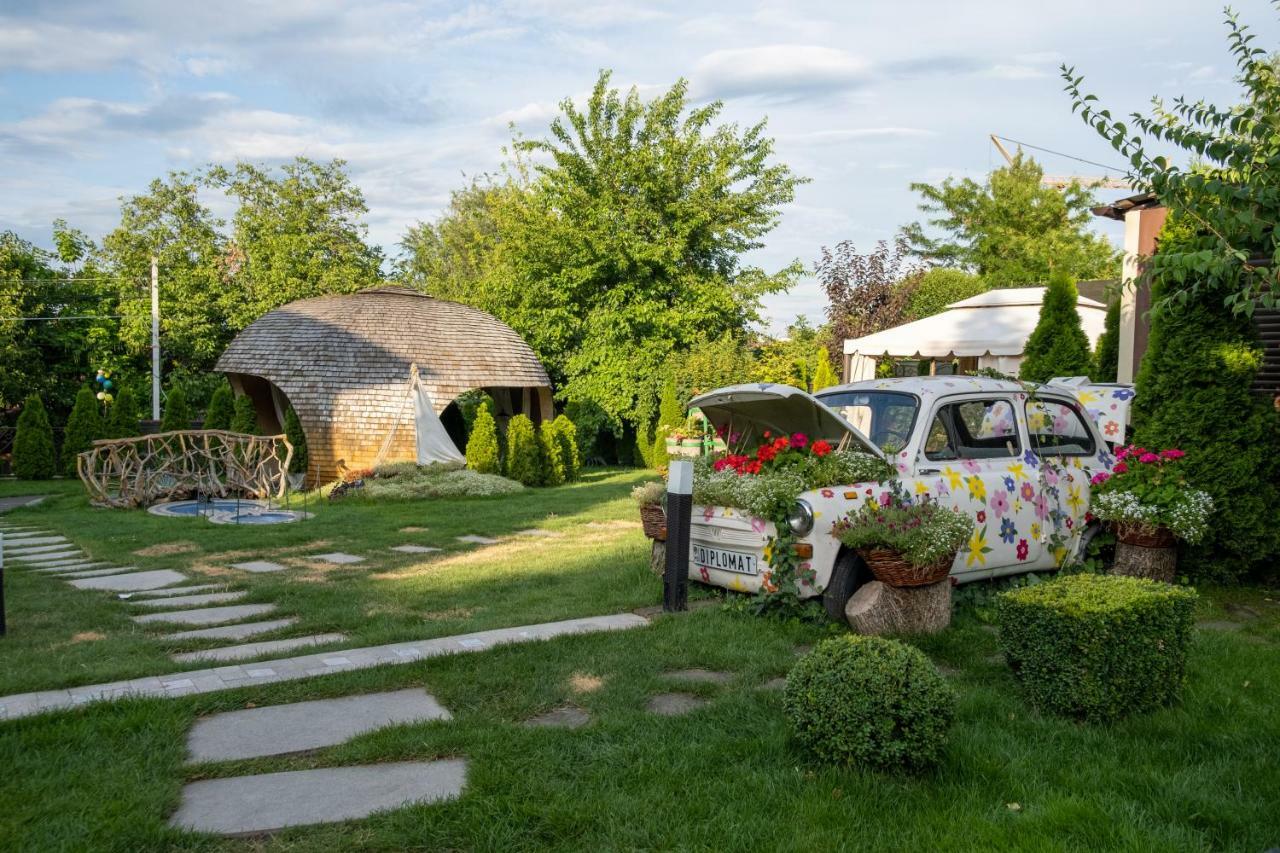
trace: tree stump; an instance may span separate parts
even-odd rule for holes
[[[663,578],[665,573],[666,547],[666,542],[661,540],[653,539],[652,544],[649,568],[658,578]]]
[[[940,632],[949,626],[951,618],[951,583],[949,578],[938,583],[916,587],[893,587],[876,580],[863,584],[846,604],[845,613],[848,622],[856,633],[871,635],[900,634],[930,634]]]
[[[1110,573],[1116,575],[1122,575],[1143,578],[1170,583],[1174,581],[1177,562],[1177,550],[1173,547],[1150,547],[1122,542],[1117,542],[1114,561]]]

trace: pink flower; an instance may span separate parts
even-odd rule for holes
[[[1035,494],[1033,485],[1029,482],[1023,482],[1020,492],[1022,499],[1029,501],[1033,499]]]
[[[808,438],[805,434],[797,432],[792,434],[790,440],[790,447],[794,449],[801,449],[807,446],[808,442]]]
[[[1117,459],[1123,459],[1129,455],[1129,448],[1126,446],[1121,446],[1115,451],[1115,455]]]
[[[1004,492],[997,492],[991,499],[990,506],[996,518],[1002,518],[1004,514],[1009,508],[1009,502]]]
[[[1185,456],[1184,452],[1178,449],[1168,449],[1161,451],[1160,456],[1167,460],[1173,460],[1181,458]]]
[[[971,459],[967,459],[963,461],[962,466],[971,473],[976,473],[980,471],[980,465],[975,461]]]
[[[879,497],[879,502],[880,506],[885,507],[890,506],[891,502],[891,497],[890,492],[886,491],[881,493]]]
[[[1146,452],[1139,457],[1139,462],[1146,464],[1158,463],[1161,459],[1156,453]]]
[[[1111,477],[1107,472],[1099,472],[1092,477],[1090,481],[1091,485],[1099,485],[1107,481]]]

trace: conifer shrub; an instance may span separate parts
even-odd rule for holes
[[[96,396],[91,388],[84,386],[78,392],[64,431],[63,447],[61,456],[63,473],[68,476],[77,476],[77,455],[91,448],[93,441],[102,437],[103,425]]]
[[[1043,711],[1093,722],[1106,722],[1176,701],[1183,685],[1197,594],[1191,589],[1139,578],[1084,573],[1057,577],[1051,581],[1002,593],[997,600],[1000,646],[1032,705]]]
[[[233,413],[230,426],[230,432],[252,435],[260,434],[256,411],[251,398],[247,395],[240,395],[234,400]]]
[[[20,479],[42,480],[53,477],[57,469],[57,459],[52,430],[43,402],[37,394],[28,395],[18,419],[12,455],[14,473]]]
[[[1103,334],[1099,337],[1095,351],[1093,371],[1090,375],[1094,382],[1113,382],[1117,380],[1119,349],[1119,334],[1120,303],[1118,297],[1109,304],[1106,314]]]
[[[567,469],[563,453],[563,449],[552,421],[544,421],[539,425],[538,436],[542,471],[541,484],[547,486],[560,486],[568,480]]]
[[[817,358],[817,364],[812,381],[811,391],[815,393],[823,389],[839,384],[840,380],[832,367],[827,348],[823,347],[818,349]]]
[[[120,389],[110,407],[105,422],[103,438],[123,438],[136,436],[140,433],[137,403],[136,399],[130,387],[126,386]]]
[[[527,415],[520,414],[511,417],[507,430],[507,477],[526,486],[538,486],[542,480],[541,450],[539,444],[538,437],[532,422]]]
[[[502,473],[498,435],[495,421],[490,406],[480,405],[476,407],[475,417],[465,451],[467,468],[479,473],[498,475]]]
[[[560,450],[565,467],[565,481],[575,481],[580,474],[582,464],[577,437],[577,427],[567,415],[561,413],[553,422],[556,440],[560,446]]]
[[[1020,369],[1020,378],[1026,381],[1044,382],[1054,377],[1088,375],[1092,365],[1092,357],[1088,338],[1083,329],[1077,309],[1078,293],[1073,279],[1067,273],[1054,273],[1050,278],[1044,296],[1037,324],[1027,341]]]
[[[216,388],[211,397],[206,412],[203,428],[210,430],[229,430],[234,413],[234,394],[230,386],[224,382]]]
[[[184,430],[190,430],[193,418],[193,414],[189,406],[186,394],[181,386],[175,386],[170,388],[166,396],[162,419],[159,428],[160,432],[166,432]]]
[[[306,436],[295,410],[291,406],[286,413],[283,427],[285,436],[293,448],[293,452],[288,469],[290,473],[306,473],[309,461],[309,455]]]
[[[943,756],[957,701],[956,694],[922,651],[902,642],[879,637],[848,634],[822,641],[795,665],[787,678],[783,705],[798,740],[824,761],[841,766],[855,766],[886,770],[920,770],[936,764]]]

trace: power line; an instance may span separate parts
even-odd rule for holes
[[[81,320],[117,319],[125,317],[125,315],[69,315],[65,316],[23,317],[4,318],[0,316],[0,323],[9,322],[31,322],[48,321]]]
[[[1109,165],[1089,160],[1072,155],[1038,146],[995,134],[996,138],[1024,147],[1062,157],[1123,174],[1127,173],[1128,169],[1122,169]]]

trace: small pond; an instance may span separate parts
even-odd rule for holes
[[[214,523],[225,524],[251,524],[258,525],[288,523],[310,517],[310,513],[277,507],[266,501],[249,499],[215,498],[207,500],[189,500],[168,502],[154,505],[148,508],[149,513],[164,517],[189,518],[202,517]]]

